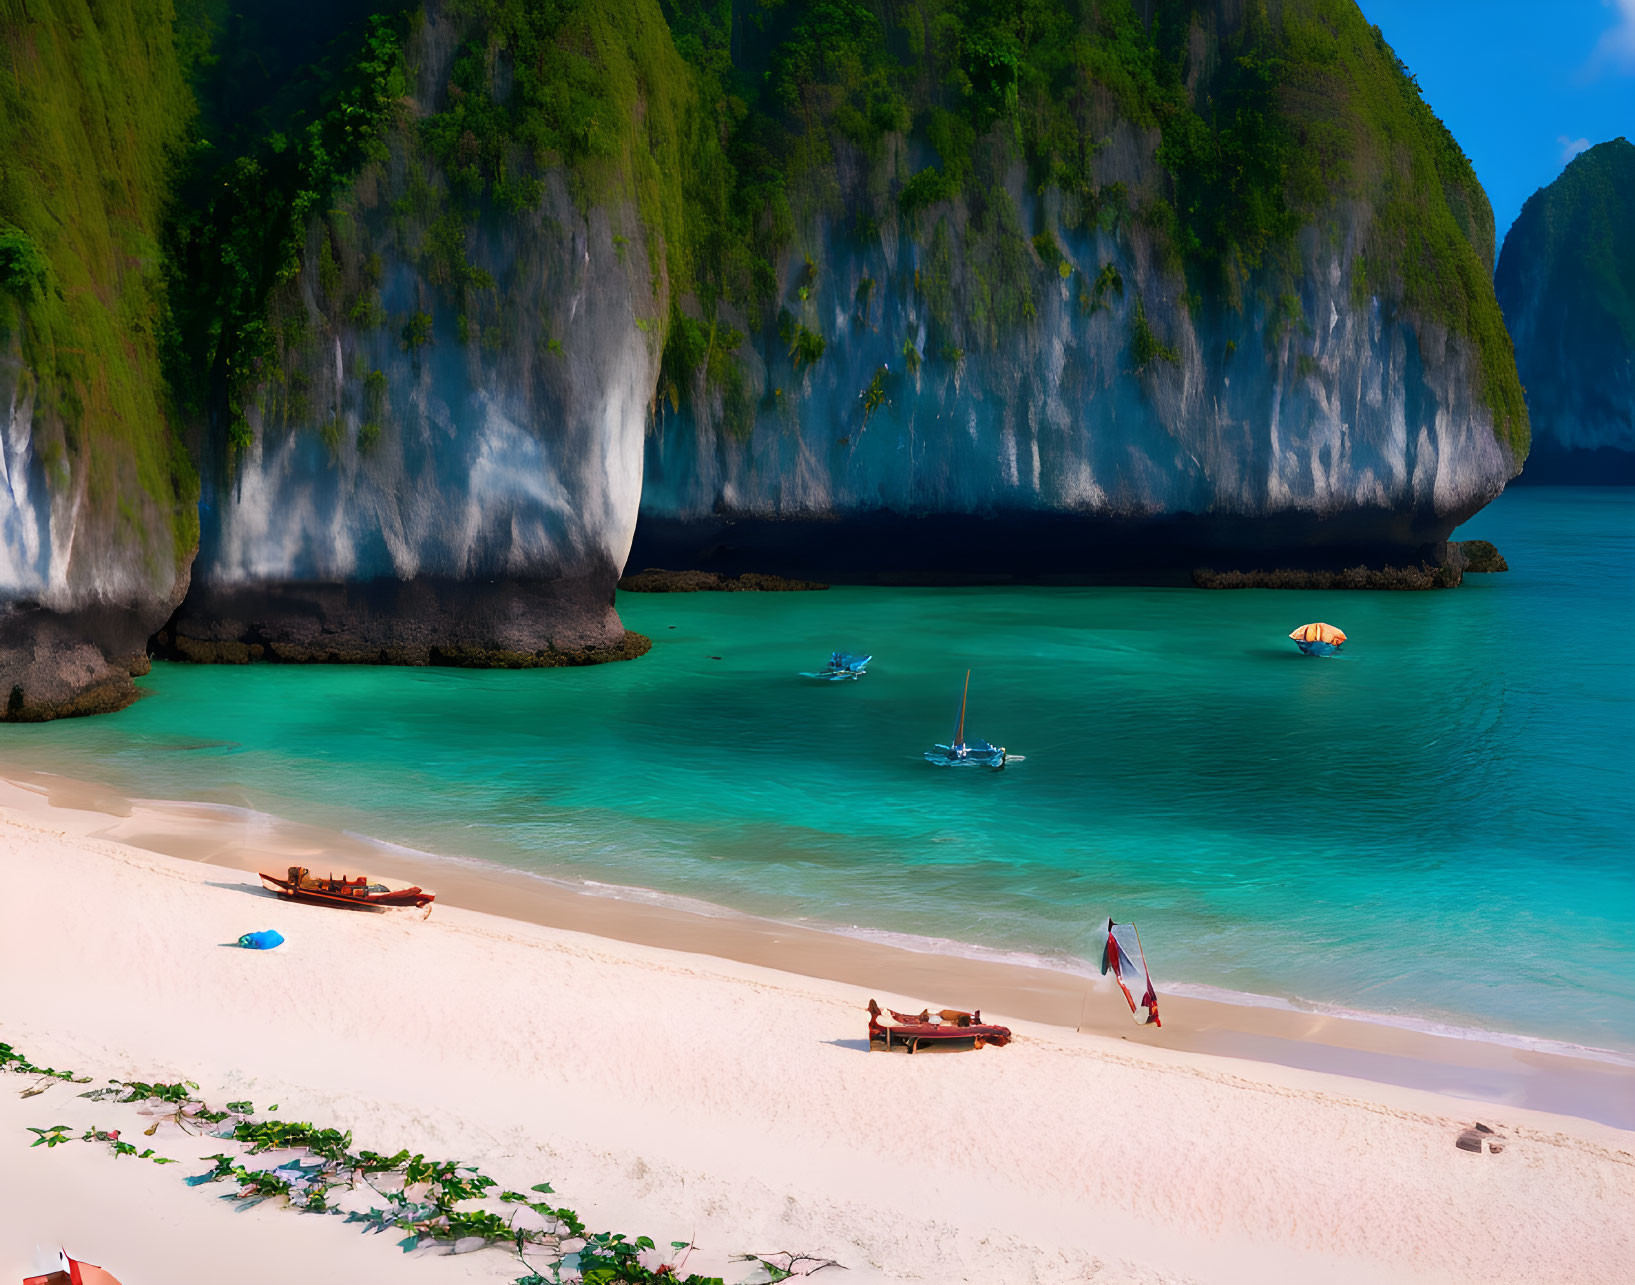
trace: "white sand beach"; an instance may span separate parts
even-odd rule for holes
[[[923,956],[911,977],[887,954],[856,953],[826,981],[791,936],[789,972],[710,953],[706,923],[688,952],[481,912],[444,887],[434,913],[355,914],[276,901],[241,866],[292,852],[223,819],[191,818],[201,850],[175,856],[142,837],[182,823],[130,805],[9,783],[0,793],[0,1038],[39,1062],[94,1076],[197,1080],[206,1099],[278,1103],[280,1116],[351,1129],[359,1147],[413,1150],[478,1164],[509,1185],[546,1181],[593,1226],[697,1244],[687,1269],[745,1279],[734,1253],[791,1250],[831,1256],[846,1267],[819,1279],[1026,1282],[1628,1282],[1635,1278],[1635,1133],[1576,1117],[1199,1051],[1199,1032],[1226,1020],[1200,1001],[1167,1003],[1162,1033],[1120,1026],[1111,993],[1091,996],[1099,1016],[1082,1031],[1038,1019],[1055,1000],[999,973]],[[136,1107],[86,1101],[68,1084],[24,1100],[22,1077],[6,1077],[0,1091],[0,1280],[21,1278],[37,1241],[104,1265],[125,1283],[513,1280],[521,1271],[503,1252],[408,1254],[332,1219],[263,1206],[247,1213],[182,1179],[208,1165],[151,1166],[87,1144],[30,1149],[27,1126],[143,1126]],[[914,1056],[866,1052],[864,1007],[871,995],[896,1008],[973,1004],[1017,1033],[1009,1048]],[[1303,1019],[1241,1009],[1248,1034],[1401,1057],[1406,1034]],[[1461,1152],[1454,1137],[1478,1119],[1505,1135],[1501,1155]],[[1635,1096],[1635,1072],[1609,1065],[1590,1069],[1598,1093]],[[189,1162],[222,1146],[161,1131],[152,1145]],[[228,947],[243,931],[276,927],[288,944],[267,954]],[[1487,1045],[1469,1057],[1547,1062]],[[971,991],[987,975],[997,997]]]

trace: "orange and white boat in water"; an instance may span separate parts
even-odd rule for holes
[[[1304,654],[1325,657],[1335,655],[1346,641],[1345,633],[1332,625],[1317,622],[1303,625],[1290,633],[1290,637]]]

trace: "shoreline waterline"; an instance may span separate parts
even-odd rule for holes
[[[1490,1032],[1515,1032],[1635,1056],[1635,978],[1627,962],[1635,921],[1627,800],[1635,790],[1635,686],[1614,652],[1583,650],[1581,637],[1626,636],[1635,624],[1627,583],[1635,495],[1501,496],[1468,530],[1505,548],[1513,569],[1441,595],[1090,589],[846,589],[810,594],[621,595],[618,610],[655,645],[639,665],[523,671],[343,666],[153,664],[146,697],[118,716],[7,728],[0,759],[108,785],[135,799],[207,799],[533,873],[683,895],[763,917],[973,954],[967,942],[1074,971],[1099,958],[1106,915],[1139,922],[1158,977]],[[968,667],[973,729],[1026,756],[1014,769],[975,777],[930,769],[922,749],[950,734]],[[877,656],[865,682],[835,685],[798,678],[833,647],[857,644]],[[1341,662],[1311,661],[1286,640],[1291,625],[1323,618],[1353,637]]]
[[[922,996],[926,1003],[979,1006],[989,1014],[1151,1045],[1317,1071],[1635,1128],[1635,1060],[1618,1051],[1419,1019],[1159,979],[1164,1028],[1134,1027],[1117,992],[1083,960],[1052,960],[945,940],[840,925],[776,920],[654,890],[507,867],[472,857],[445,857],[346,830],[334,830],[228,804],[135,798],[93,782],[0,763],[0,809],[26,816],[31,823],[250,874],[311,861],[367,865],[367,873],[419,883],[439,893],[439,904],[630,943],[716,957],[859,987],[859,1013],[870,989]],[[248,880],[246,892],[271,897]]]

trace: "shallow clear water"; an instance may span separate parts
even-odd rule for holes
[[[1505,495],[1459,534],[1494,539],[1515,569],[1450,592],[1349,594],[1112,589],[833,590],[815,594],[622,595],[620,612],[656,644],[645,660],[590,669],[520,672],[351,668],[154,666],[151,696],[117,716],[0,730],[0,759],[100,780],[149,797],[206,798],[338,825],[416,848],[673,893],[755,912],[1059,957],[1093,958],[1106,914],[1138,921],[1156,977],[1635,1051],[1635,685],[1626,649],[1635,631],[1635,492],[1518,490]],[[1002,773],[935,768],[919,755],[951,732],[965,668],[973,670],[968,730],[1027,756]],[[871,650],[878,659],[859,683],[813,684],[795,677],[838,647]],[[1340,659],[1302,658],[1285,635],[1312,619],[1339,624],[1351,638]]]

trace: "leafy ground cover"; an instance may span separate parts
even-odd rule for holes
[[[162,1129],[226,1140],[232,1147],[209,1157],[214,1167],[186,1179],[189,1186],[229,1185],[222,1198],[245,1208],[273,1199],[301,1212],[338,1216],[366,1233],[390,1233],[404,1252],[439,1243],[458,1253],[494,1246],[515,1254],[524,1272],[514,1285],[554,1285],[576,1281],[591,1285],[722,1285],[722,1279],[684,1272],[691,1243],[673,1240],[663,1252],[650,1237],[591,1230],[573,1209],[557,1203],[551,1184],[542,1181],[522,1191],[508,1189],[476,1167],[401,1150],[390,1154],[355,1148],[351,1132],[271,1117],[276,1105],[259,1114],[252,1101],[234,1101],[217,1110],[198,1097],[196,1082],[114,1081],[79,1095],[96,1101],[161,1109],[143,1135],[152,1137]],[[112,1155],[171,1165],[177,1161],[122,1139],[121,1131],[93,1127],[78,1134],[61,1124],[28,1129],[36,1136],[30,1146],[53,1148],[76,1141],[104,1143]],[[762,1281],[781,1281],[838,1265],[818,1256],[786,1253],[736,1255]],[[34,1083],[23,1096],[35,1096],[58,1082],[88,1084],[90,1078],[32,1063],[9,1044],[0,1043],[0,1071],[30,1078]]]

